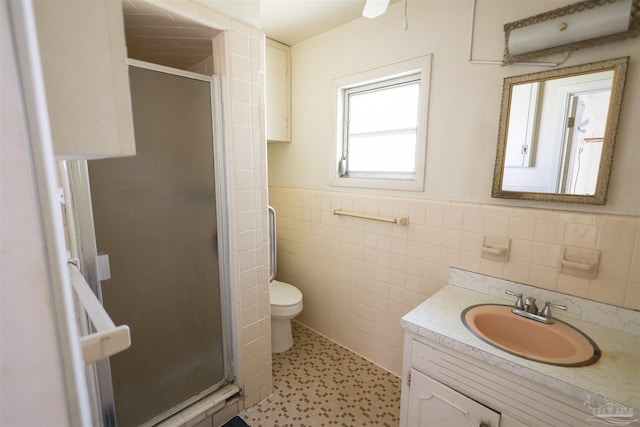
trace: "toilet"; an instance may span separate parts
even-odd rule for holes
[[[271,326],[271,340],[273,353],[281,353],[289,349],[293,344],[291,320],[301,312],[303,307],[301,291],[295,287],[287,283],[276,280],[272,280],[270,284]]]

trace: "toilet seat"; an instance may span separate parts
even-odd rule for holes
[[[270,288],[270,302],[271,306],[284,307],[288,307],[295,306],[301,303],[302,299],[302,294],[300,290],[290,284],[274,280],[272,280]]]

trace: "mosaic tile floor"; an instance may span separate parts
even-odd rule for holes
[[[273,395],[264,401],[240,414],[242,418],[252,427],[388,426],[395,427],[399,425],[400,385],[399,378],[298,323],[293,321],[294,346],[285,352],[273,355]]]

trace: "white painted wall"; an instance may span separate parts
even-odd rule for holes
[[[15,81],[10,61],[2,61],[2,138],[0,171],[2,184],[1,199],[2,208],[1,225],[2,242],[0,248],[2,255],[1,266],[0,333],[2,337],[0,355],[1,364],[0,385],[0,425],[14,425],[27,421],[39,424],[67,424],[69,420],[67,416],[63,381],[58,352],[50,350],[57,348],[53,318],[53,305],[49,297],[48,280],[43,251],[44,240],[40,232],[39,215],[33,179],[30,173],[27,150],[28,145],[18,104]],[[42,405],[35,405],[35,400],[42,400]],[[30,413],[38,418],[28,417]]]
[[[53,172],[54,161],[47,118],[43,113],[46,104],[42,81],[27,78],[40,69],[34,58],[37,54],[29,4],[13,4],[13,35],[19,34],[19,43],[12,38],[7,2],[0,3],[1,80],[0,167],[0,426],[38,426],[89,425],[87,393],[79,344],[72,339],[77,336],[72,309],[71,290],[62,286],[70,281],[65,273],[66,260],[63,256],[63,226],[59,206],[54,195],[55,176]],[[18,43],[21,50],[21,61],[17,57]]]
[[[634,66],[640,59],[640,43],[638,38],[574,52],[564,66],[572,65],[625,56],[631,56],[617,138],[607,204],[601,207],[491,199],[491,193],[503,78],[545,70],[541,67],[477,65],[467,62],[472,1],[422,0],[408,2],[409,31],[401,30],[403,6],[402,2],[391,6],[386,14],[373,20],[362,18],[292,46],[292,144],[269,144],[269,186],[328,190],[334,149],[333,135],[331,131],[333,94],[330,90],[331,80],[356,72],[429,53],[433,54],[431,93],[426,161],[427,169],[424,193],[392,193],[365,189],[360,192],[442,200],[453,200],[635,215],[640,215],[640,168],[636,165],[640,159],[640,144],[636,141],[640,131],[640,123],[636,118],[640,112],[640,67]],[[567,1],[559,0],[528,2],[514,0],[478,0],[473,59],[500,59],[503,51],[502,24],[565,5]]]

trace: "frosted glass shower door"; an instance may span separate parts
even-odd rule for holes
[[[109,254],[112,278],[102,283],[103,303],[116,324],[130,325],[132,344],[130,349],[110,359],[117,426],[132,426],[159,419],[194,398],[221,385],[225,377],[220,285],[219,281],[212,124],[212,83],[137,67],[129,67],[137,154],[133,157],[89,161],[89,176],[98,251]]]

